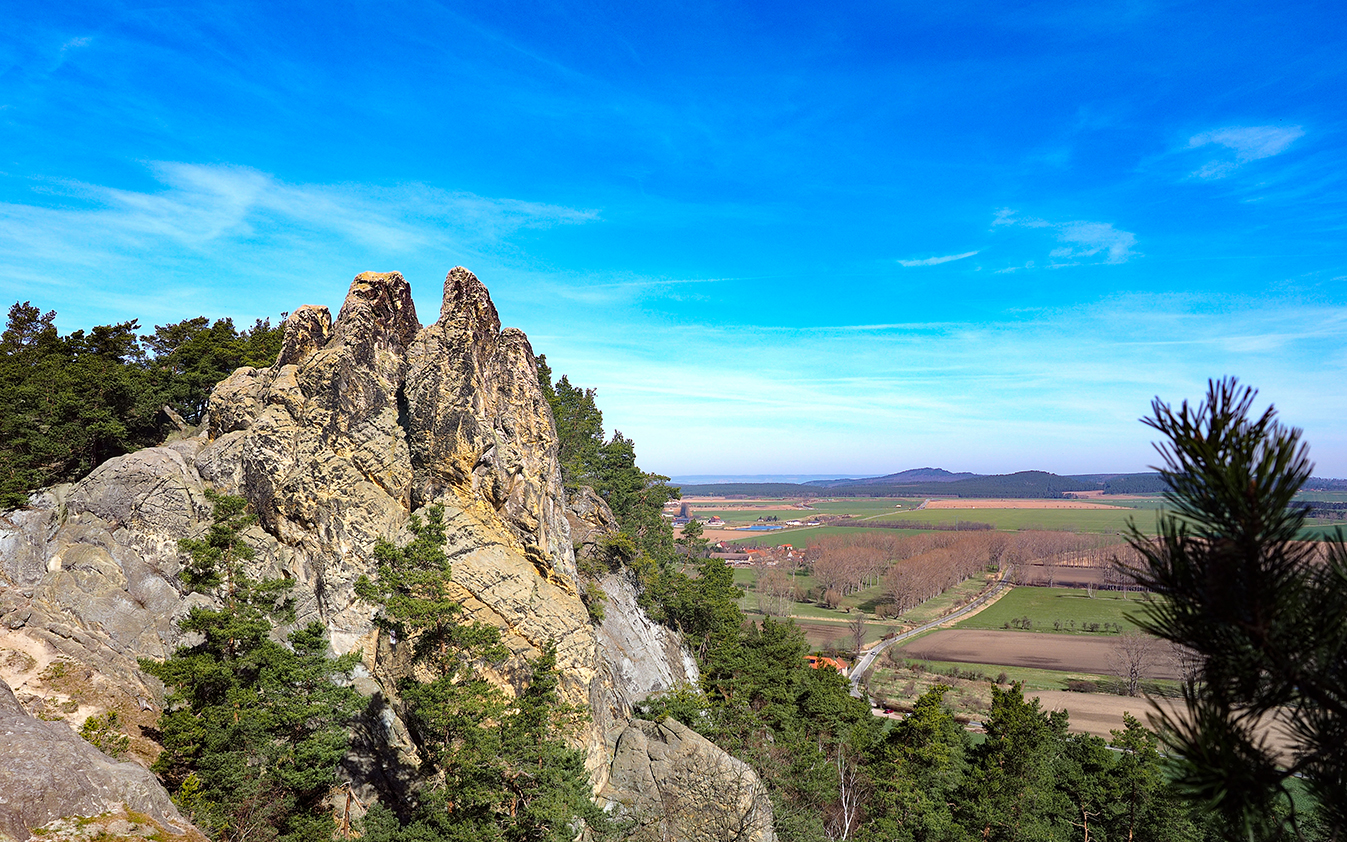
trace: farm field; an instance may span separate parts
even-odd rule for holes
[[[791,499],[745,501],[701,498],[689,498],[685,501],[691,514],[704,522],[712,517],[720,517],[728,527],[741,527],[759,525],[759,518],[768,517],[778,518],[770,524],[783,526],[786,521],[850,515],[853,520],[867,519],[901,510],[911,510],[922,504],[925,500],[906,498],[854,498],[810,500],[808,510],[800,506],[801,500]],[[747,532],[732,528],[706,528],[703,535],[710,540],[731,542],[743,546],[775,546],[781,543],[792,543],[790,538],[781,537],[804,529],[815,535],[821,527],[786,527],[758,532]]]
[[[1130,713],[1144,722],[1153,709],[1151,701],[1143,696],[1130,697],[1108,692],[1076,692],[1067,690],[1068,682],[1089,686],[1111,687],[1117,680],[1105,675],[1083,672],[1064,672],[983,664],[970,664],[930,661],[909,661],[895,665],[891,663],[877,668],[868,684],[869,691],[880,703],[898,710],[909,710],[917,698],[932,686],[942,684],[949,687],[944,699],[957,718],[965,722],[982,720],[989,710],[992,686],[1008,687],[1012,682],[1021,682],[1026,698],[1038,698],[1044,710],[1066,710],[1070,716],[1069,730],[1108,737],[1110,730],[1124,728],[1123,713]],[[1174,682],[1148,682],[1145,689],[1163,707],[1173,713],[1182,708]]]
[[[954,525],[960,522],[990,523],[995,529],[1006,531],[1038,529],[1104,533],[1120,533],[1126,529],[1129,519],[1134,519],[1143,531],[1154,531],[1154,519],[1129,508],[1118,507],[1074,509],[1015,508],[986,508],[972,509],[938,509],[932,508],[891,514],[875,519],[882,522],[911,522]]]
[[[1116,679],[1108,675],[1079,671],[1061,671],[1008,665],[905,659],[897,651],[891,655],[886,651],[884,661],[876,667],[869,683],[872,691],[882,696],[903,695],[892,682],[910,680],[915,676],[924,676],[929,683],[949,682],[955,680],[989,683],[1005,677],[1002,686],[1019,681],[1027,693],[1045,691],[1066,691],[1069,682],[1083,682],[1103,687],[1112,686]],[[1177,684],[1165,682],[1163,690],[1177,690]],[[1154,684],[1153,689],[1163,689],[1161,684]]]
[[[1144,534],[1155,534],[1156,514],[1165,505],[1161,495],[1133,497],[1094,496],[1080,500],[934,499],[925,508],[917,508],[927,501],[915,498],[849,498],[811,501],[812,511],[799,508],[799,500],[737,500],[689,498],[693,512],[703,518],[718,516],[731,525],[750,525],[763,515],[779,517],[781,522],[821,515],[852,514],[850,526],[791,527],[754,534],[733,530],[707,530],[707,537],[744,547],[775,546],[783,543],[804,546],[810,538],[870,531],[866,524],[897,521],[949,525],[970,521],[990,524],[999,531],[1045,530],[1124,535],[1132,519]],[[1312,522],[1300,533],[1303,538],[1315,540],[1327,538],[1341,522]],[[1297,499],[1337,502],[1347,500],[1347,492],[1304,492]]]
[[[1299,532],[1300,537],[1319,540],[1329,540],[1340,530],[1347,536],[1347,524],[1342,521],[1326,521],[1319,524],[1312,518],[1304,528]]]
[[[1119,591],[1096,591],[1094,598],[1090,598],[1084,589],[1031,587],[1018,586],[1012,589],[986,609],[958,623],[954,628],[997,630],[1020,627],[1012,622],[1027,617],[1031,623],[1024,631],[1072,634],[1093,634],[1114,632],[1090,631],[1086,624],[1117,624],[1123,632],[1136,630],[1136,626],[1125,615],[1129,613],[1141,613],[1144,596],[1135,593],[1125,599]]]
[[[1176,715],[1184,708],[1180,700],[1171,698],[1156,698],[1155,703],[1144,697],[1131,697],[1108,694],[1070,692],[1061,690],[1041,690],[1034,693],[1044,710],[1067,710],[1069,717],[1069,727],[1071,731],[1090,734],[1108,739],[1112,730],[1121,730],[1125,727],[1124,714],[1128,713],[1145,723],[1154,712],[1156,704],[1171,715]]]
[[[683,499],[695,513],[717,513],[724,517],[724,512],[745,514],[755,512],[751,521],[764,514],[777,514],[783,511],[797,511],[807,515],[827,515],[850,514],[854,516],[864,516],[892,512],[897,506],[914,507],[922,503],[924,498],[790,498],[745,500],[698,497],[689,497]],[[807,499],[808,509],[801,505]]]
[[[1074,498],[1048,499],[1031,498],[1025,499],[1005,498],[945,498],[929,500],[924,508],[931,509],[1055,509],[1090,510],[1117,508],[1110,503],[1102,502],[1098,498],[1084,499]]]
[[[1347,491],[1304,491],[1297,493],[1294,499],[1298,501],[1341,502],[1347,502]]]
[[[1156,510],[1164,507],[1165,502],[1161,494],[1135,497],[1119,496],[1103,496],[1090,499],[1093,501],[1120,508],[1127,508],[1137,510]]]
[[[957,629],[936,631],[902,647],[897,656],[912,659],[977,664],[986,664],[1104,675],[1112,672],[1118,655],[1118,636],[1036,635],[1030,632]],[[1179,665],[1166,651],[1157,647],[1156,655],[1149,669],[1148,679],[1180,680]]]

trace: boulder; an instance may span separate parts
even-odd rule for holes
[[[744,842],[775,842],[771,804],[765,788],[749,765],[726,754],[707,739],[671,717],[658,723],[636,719],[623,731],[617,742],[608,783],[601,794],[619,814],[634,820],[638,829],[633,835],[639,839],[684,840],[740,840]]]
[[[133,762],[117,762],[74,734],[64,723],[40,721],[24,712],[7,685],[0,683],[0,839],[27,840],[31,831],[63,817],[94,816],[124,808],[146,815],[177,833],[185,833],[190,826],[149,771]]]

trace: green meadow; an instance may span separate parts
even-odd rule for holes
[[[956,624],[955,628],[998,630],[1013,626],[1013,621],[1027,616],[1032,624],[1026,631],[1060,633],[1086,633],[1087,623],[1117,624],[1123,632],[1136,630],[1136,625],[1124,615],[1142,613],[1146,597],[1134,592],[1125,598],[1117,591],[1097,591],[1092,599],[1084,589],[1031,587],[1019,586],[1012,589],[982,611]]]

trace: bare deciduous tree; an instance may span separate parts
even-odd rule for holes
[[[824,831],[831,842],[845,842],[855,833],[863,818],[863,807],[869,794],[860,767],[848,753],[843,743],[836,747],[834,762],[838,777],[838,797],[825,811]]]
[[[1150,675],[1161,656],[1161,644],[1157,638],[1138,632],[1128,632],[1121,635],[1116,641],[1111,658],[1113,674],[1122,681],[1125,693],[1129,696],[1138,696],[1141,682]]]
[[[866,628],[865,624],[866,618],[865,613],[857,609],[852,612],[852,616],[848,624],[851,640],[857,658],[861,657],[861,651],[864,644]]]
[[[758,608],[765,614],[780,616],[788,616],[791,603],[793,599],[794,584],[791,577],[779,568],[768,568],[757,577]]]

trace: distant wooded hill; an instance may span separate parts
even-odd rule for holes
[[[830,496],[950,496],[972,498],[1061,498],[1070,493],[1102,490],[1106,493],[1157,493],[1164,489],[1158,473],[1063,476],[1041,471],[1026,471],[1000,475],[957,474],[934,468],[920,468],[880,477],[819,481],[803,484],[777,483],[746,483],[690,484],[682,486],[683,495],[760,496],[811,496],[823,494]]]
[[[1159,494],[1167,489],[1157,472],[1091,474],[1063,476],[1041,471],[1026,471],[1000,475],[980,475],[969,473],[953,473],[939,468],[919,468],[883,476],[849,479],[817,480],[805,483],[743,483],[685,484],[681,486],[682,494],[691,496],[766,497],[823,496],[859,497],[892,497],[947,496],[970,498],[1061,498],[1070,493],[1101,490],[1106,494]],[[1347,480],[1312,477],[1303,488],[1308,491],[1347,491]]]
[[[878,477],[855,479],[841,479],[817,480],[804,483],[804,485],[831,488],[852,485],[901,485],[921,483],[946,483],[966,479],[978,478],[982,476],[970,472],[954,473],[942,469],[925,467],[925,468],[911,469],[897,473]]]

